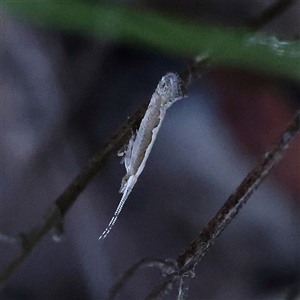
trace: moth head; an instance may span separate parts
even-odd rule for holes
[[[157,92],[164,100],[164,105],[167,105],[167,107],[171,106],[174,102],[181,99],[185,97],[181,84],[181,80],[178,74],[174,73],[169,73],[162,77],[162,78],[157,87]]]

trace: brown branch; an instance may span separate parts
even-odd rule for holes
[[[148,299],[156,299],[151,296],[159,297],[164,293],[167,286],[179,278],[179,276],[184,276],[190,272],[193,272],[196,266],[200,261],[220,234],[238,213],[253,193],[263,181],[275,165],[283,158],[286,151],[289,147],[300,129],[300,110],[299,110],[278,141],[274,144],[264,153],[262,161],[248,174],[237,189],[234,194],[231,195],[215,216],[201,232],[198,236],[183,252],[177,259],[179,271],[170,275],[151,292]],[[185,279],[185,284],[188,285],[191,276],[187,276]]]
[[[262,160],[245,178],[237,189],[234,194],[231,195],[216,215],[202,231],[199,235],[181,255],[177,258],[178,265],[182,273],[185,273],[186,271],[193,270],[196,265],[201,259],[215,240],[224,229],[234,218],[253,193],[263,181],[272,169],[282,158],[296,135],[299,131],[300,117],[300,110],[299,110],[293,120],[288,126],[277,143],[274,144],[265,152]]]

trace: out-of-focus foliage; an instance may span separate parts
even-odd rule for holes
[[[124,43],[138,44],[142,46],[167,52],[173,55],[195,57],[199,55],[210,55],[213,61],[217,64],[265,72],[275,75],[288,77],[300,81],[300,41],[280,41],[276,37],[264,34],[256,34],[245,29],[236,29],[204,25],[197,25],[181,18],[163,16],[154,11],[133,9],[127,5],[116,5],[70,1],[18,1],[6,2],[2,1],[2,5],[6,11],[22,16],[39,25],[62,30],[92,35],[102,40],[112,40]]]

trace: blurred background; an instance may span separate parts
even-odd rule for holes
[[[2,292],[0,299],[104,299],[111,287],[126,270],[139,260],[146,257],[176,259],[213,216],[246,175],[256,164],[264,151],[281,133],[299,106],[300,92],[299,83],[289,79],[235,68],[218,67],[192,83],[188,90],[188,98],[178,102],[168,110],[166,117],[146,166],[113,229],[104,241],[98,240],[117,207],[121,196],[118,192],[125,169],[118,156],[112,157],[96,178],[80,196],[65,218],[65,232],[60,243],[53,242],[50,235],[42,240],[26,262],[18,269]],[[1,13],[1,209],[1,233],[17,235],[40,223],[46,211],[97,151],[101,148],[122,123],[150,98],[160,78],[167,72],[181,72],[187,68],[190,57],[180,57],[137,43],[125,44],[121,41],[96,38],[83,32],[66,32],[60,28],[40,26],[3,5]],[[190,288],[189,299],[296,299],[300,271],[299,242],[300,161],[299,152],[300,142],[298,137],[282,161],[254,194],[238,216],[223,233],[198,266]],[[275,1],[225,1],[150,1],[128,2],[130,8],[155,11],[197,22],[204,22],[214,25],[240,27]],[[298,39],[300,31],[300,1],[293,1],[288,9],[260,30],[288,39]],[[122,290],[116,299],[143,299],[159,281],[160,273],[153,269],[142,269]],[[19,250],[11,245],[1,244],[1,270]],[[164,298],[174,300],[177,288]],[[85,1],[89,5],[97,5],[96,1]],[[112,1],[116,7],[119,1]]]

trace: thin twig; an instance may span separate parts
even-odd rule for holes
[[[263,181],[272,169],[282,158],[296,135],[299,131],[300,117],[300,110],[299,110],[293,120],[288,126],[280,138],[279,141],[274,144],[265,152],[261,163],[256,166],[245,178],[237,189],[234,194],[231,195],[216,215],[202,231],[199,235],[181,255],[177,258],[178,266],[182,268],[181,272],[192,270],[213,243],[218,236],[237,214],[253,193]]]
[[[182,276],[194,270],[196,266],[209,249],[216,239],[225,228],[235,217],[253,193],[263,181],[272,169],[282,158],[300,129],[300,110],[299,110],[280,138],[279,141],[274,144],[265,152],[262,160],[245,178],[237,189],[235,193],[231,195],[216,215],[201,232],[198,236],[181,255],[177,258],[177,262],[179,270],[179,276]],[[177,277],[171,274],[165,281],[160,284],[152,291],[150,295],[161,296],[165,291],[169,284],[173,283]],[[185,287],[180,288],[185,289]]]

